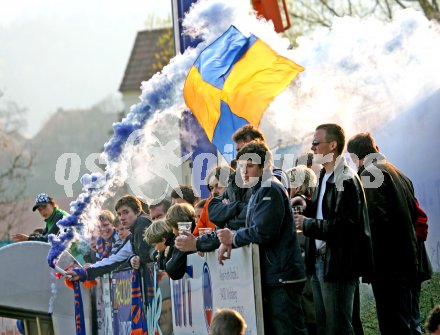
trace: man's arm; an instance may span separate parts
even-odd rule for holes
[[[384,224],[387,225],[389,222],[389,215],[388,211],[390,198],[386,193],[389,191],[391,179],[390,175],[387,171],[383,170],[382,173],[384,177],[383,183],[377,188],[370,188],[366,187],[364,190],[367,202],[368,213],[370,226],[379,227]],[[372,175],[366,170],[364,170],[361,176]]]
[[[344,237],[345,236],[356,227],[362,214],[359,210],[359,201],[361,201],[360,196],[354,183],[357,181],[351,180],[344,181],[344,185],[343,191],[336,191],[336,205],[334,213],[329,213],[327,219],[317,219],[304,217],[303,226],[303,232],[305,236],[325,241]]]
[[[197,251],[206,252],[210,252],[216,250],[220,246],[220,242],[215,232],[213,232],[213,233],[200,236],[196,239],[196,247]]]
[[[101,276],[112,271],[128,260],[133,255],[133,251],[130,239],[126,239],[123,245],[116,253],[111,255],[107,258],[105,258],[93,264],[87,269],[86,268],[87,274],[87,279],[93,279],[97,277]]]
[[[209,203],[208,208],[208,212],[209,220],[213,222],[216,226],[220,228],[224,228],[226,223],[231,219],[232,219],[238,215],[245,204],[241,202],[237,201],[231,202],[228,204],[222,203],[223,197],[213,197]]]
[[[182,278],[186,272],[187,258],[188,253],[179,251],[177,248],[172,248],[174,249],[169,251],[172,252],[172,256],[167,262],[165,266],[166,267],[166,271],[170,278],[174,280],[177,280]]]
[[[155,261],[154,256],[154,248],[146,242],[143,238],[143,234],[146,228],[148,228],[151,223],[147,218],[142,218],[142,220],[145,220],[142,225],[138,226],[131,239],[133,244],[133,251],[136,255],[140,257],[141,264],[151,263]]]
[[[62,213],[57,212],[54,218],[54,222],[50,230],[48,231],[44,230],[42,234],[33,235],[29,236],[29,241],[35,241],[48,242],[48,236],[51,234],[57,235],[59,231],[59,226],[58,228],[57,222],[61,220],[63,217]]]
[[[260,192],[264,192],[259,195],[259,199],[252,211],[252,216],[247,220],[250,220],[248,227],[242,228],[240,229],[234,234],[233,243],[235,247],[240,247],[251,243],[264,244],[273,242],[277,240],[280,234],[281,228],[283,221],[285,208],[282,194],[280,188],[275,188],[272,184],[272,187],[263,188]]]

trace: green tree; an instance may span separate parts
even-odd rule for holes
[[[171,28],[163,29],[163,32],[158,39],[156,46],[158,50],[154,55],[154,60],[152,66],[153,71],[156,72],[160,71],[163,67],[169,63],[170,59],[174,57],[174,41],[173,32]]]

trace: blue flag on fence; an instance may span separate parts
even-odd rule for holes
[[[79,335],[86,335],[84,317],[82,298],[81,292],[80,283],[79,281],[75,281],[74,283],[73,281],[74,296],[75,318],[75,324],[76,334]]]

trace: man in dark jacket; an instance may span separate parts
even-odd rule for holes
[[[301,303],[301,295],[306,279],[304,266],[294,225],[290,203],[286,189],[272,174],[272,160],[270,151],[263,142],[249,142],[238,152],[237,157],[244,184],[251,189],[251,197],[249,201],[245,227],[233,232],[227,228],[218,230],[217,235],[222,244],[219,249],[218,257],[221,264],[230,257],[230,251],[232,247],[240,247],[254,243],[259,245],[265,334],[307,334]]]
[[[212,197],[208,205],[208,212],[209,220],[213,222],[217,228],[228,228],[232,230],[237,230],[245,226],[246,215],[247,211],[247,205],[251,195],[251,189],[248,187],[243,187],[243,182],[238,170],[229,175],[226,191],[220,197]],[[200,236],[196,239],[188,234],[178,237],[176,241],[176,245],[178,249],[186,252],[193,251],[207,252],[215,250],[221,245],[219,241],[215,233]],[[231,137],[235,144],[237,152],[248,143],[252,141],[256,141],[266,143],[264,135],[261,130],[250,124],[248,124],[238,129]],[[289,182],[287,176],[283,170],[273,167],[272,173],[283,185],[287,190]]]
[[[373,138],[369,133],[360,133],[349,140],[347,148],[359,169],[358,173],[364,185],[368,207],[374,254],[375,267],[376,271],[372,281],[372,286],[375,297],[381,335],[392,334],[412,335],[421,333],[420,324],[411,326],[411,311],[415,302],[411,295],[412,288],[416,280],[418,262],[417,257],[417,239],[414,227],[417,217],[417,206],[411,181],[400,171],[386,160],[384,156],[380,154]]]
[[[336,335],[355,334],[352,322],[353,303],[360,276],[369,276],[373,270],[373,261],[371,240],[367,209],[364,192],[358,176],[345,162],[341,155],[345,145],[345,137],[343,129],[335,124],[323,124],[316,128],[311,148],[315,155],[316,162],[323,165],[318,186],[313,194],[312,199],[305,212],[306,217],[301,215],[294,215],[297,228],[302,229],[307,238],[305,251],[306,265],[308,273],[313,274],[312,285],[317,321],[318,334]]]

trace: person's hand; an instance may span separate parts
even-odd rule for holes
[[[222,243],[217,251],[219,264],[224,265],[224,260],[230,259],[231,257],[232,246],[230,245],[226,245]]]
[[[222,201],[223,204],[228,205],[230,202],[230,200],[226,198],[225,197]]]
[[[167,257],[170,249],[170,246],[167,246],[164,251],[164,256]]]
[[[92,264],[90,263],[85,263],[83,267],[86,269],[90,267]]]
[[[304,198],[300,196],[296,196],[292,198],[291,197],[290,203],[291,201],[291,206],[299,205],[303,207],[303,210],[305,210],[307,206],[307,204]]]
[[[65,276],[67,280],[73,282],[73,281],[77,281],[81,278],[79,276],[75,271],[71,270],[67,270]]]
[[[17,234],[13,234],[12,236],[12,240],[15,242],[19,242],[28,241],[29,237],[29,236],[24,234],[18,233]]]
[[[296,228],[296,230],[298,230],[302,231],[303,229],[303,225],[304,217],[303,215],[299,215],[295,214],[294,217],[295,224]]]
[[[196,237],[190,233],[189,232],[183,231],[175,240],[175,247],[181,251],[184,252],[189,252],[196,251]]]
[[[139,269],[140,265],[140,257],[138,256],[134,256],[130,259],[130,263],[133,269]]]
[[[220,229],[216,231],[217,237],[218,237],[220,242],[223,244],[231,246],[233,241],[233,234],[231,230],[227,228],[223,228],[225,229]]]

